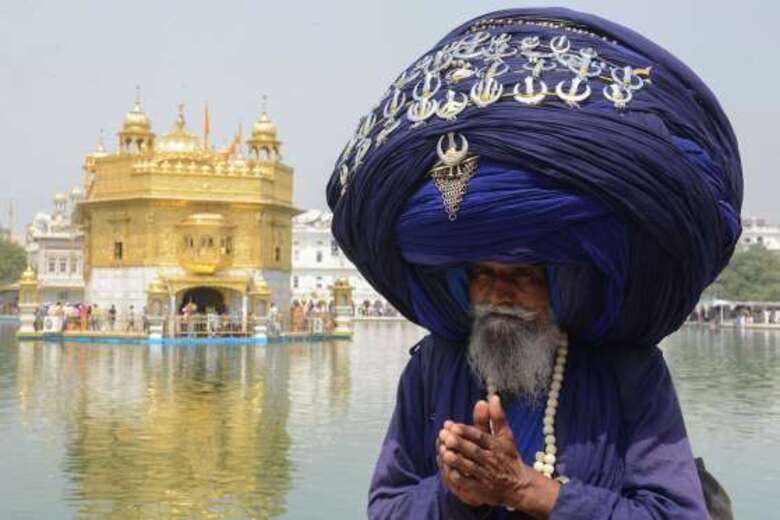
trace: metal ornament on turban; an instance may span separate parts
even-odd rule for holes
[[[559,8],[503,10],[474,19],[453,30],[398,77],[360,123],[340,157],[327,187],[328,203],[334,214],[332,230],[340,246],[369,282],[409,319],[450,340],[464,340],[471,330],[464,265],[481,261],[542,264],[547,267],[554,316],[560,326],[583,341],[615,345],[652,345],[679,327],[695,306],[702,292],[728,263],[741,232],[742,175],[737,143],[730,124],[713,94],[691,70],[664,49],[625,27],[595,16]]]

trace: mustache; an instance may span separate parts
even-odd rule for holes
[[[539,312],[530,310],[518,305],[510,306],[504,305],[482,304],[473,305],[473,312],[476,319],[483,319],[491,315],[498,315],[515,318],[525,321],[530,321],[538,318]]]

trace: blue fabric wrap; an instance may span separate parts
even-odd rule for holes
[[[406,120],[382,146],[371,148],[343,194],[336,169],[327,187],[328,203],[334,213],[332,231],[343,250],[370,283],[411,320],[448,339],[463,340],[471,328],[462,265],[487,259],[512,263],[541,263],[547,266],[555,315],[560,325],[584,341],[605,344],[655,344],[682,324],[703,291],[727,264],[741,232],[742,176],[737,142],[727,118],[713,94],[692,71],[665,50],[631,30],[598,17],[560,8],[529,8],[493,12],[484,17],[553,18],[572,22],[618,43],[569,34],[574,45],[588,45],[613,62],[652,66],[651,84],[639,91],[627,110],[617,111],[607,100],[595,99],[575,110],[557,102],[534,107],[502,101],[483,108],[469,107],[452,122],[434,118],[421,127],[412,129]],[[480,162],[454,222],[448,220],[439,193],[427,174],[436,161],[435,142],[450,130],[464,134]],[[547,40],[561,32],[551,28],[523,25],[488,29],[495,34],[508,32],[517,38],[535,34]],[[450,32],[433,50],[464,36],[479,17]]]

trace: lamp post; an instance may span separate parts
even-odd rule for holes
[[[267,343],[267,325],[272,299],[272,293],[267,283],[264,279],[261,274],[257,274],[254,280],[253,287],[249,293],[249,297],[254,318],[254,337],[257,343]]]
[[[168,291],[164,283],[157,275],[146,290],[147,298],[147,310],[149,322],[149,341],[161,341],[163,336],[163,325],[164,321],[163,310],[165,306],[166,298],[168,298]]]
[[[36,274],[29,265],[20,277],[19,284],[19,312],[21,325],[17,335],[35,334],[35,329],[34,325],[36,312],[38,305],[38,280]]]

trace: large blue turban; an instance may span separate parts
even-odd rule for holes
[[[731,126],[713,94],[689,68],[663,49],[633,31],[598,17],[558,8],[498,11],[475,19],[455,29],[399,76],[377,105],[359,123],[357,132],[340,157],[327,187],[328,202],[334,214],[332,230],[336,239],[367,280],[409,319],[449,339],[463,340],[471,331],[464,265],[485,260],[546,265],[554,314],[561,327],[585,341],[602,344],[653,345],[680,326],[696,304],[702,292],[728,263],[740,234],[742,179],[738,147]],[[465,138],[477,165],[461,201],[448,211],[430,171],[441,159],[436,144],[451,132],[458,144]],[[454,110],[428,113],[433,101]],[[472,96],[473,85],[488,81],[488,88]],[[547,94],[533,99],[543,80]],[[491,97],[498,84],[504,91]]]

